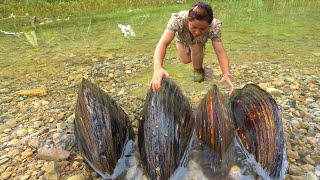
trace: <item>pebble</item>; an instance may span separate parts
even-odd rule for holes
[[[43,89],[31,89],[29,90],[22,90],[16,91],[16,94],[23,96],[43,96],[47,94],[47,90]]]
[[[309,172],[305,173],[303,176],[302,174],[302,179],[305,180],[319,180],[319,176],[318,178],[313,172]]]
[[[39,151],[36,157],[40,159],[47,160],[56,160],[54,161],[66,160],[70,155],[70,151],[68,151],[61,149],[54,148],[52,149],[44,149]]]
[[[17,120],[15,119],[9,119],[8,122],[7,120],[5,124],[9,126],[11,128],[15,128],[17,125]]]
[[[6,167],[5,173],[4,171],[1,175],[1,178],[6,180],[7,179],[14,173],[15,168],[13,167],[8,167],[7,169]]]
[[[85,176],[84,178],[83,174],[77,174],[79,175],[74,175],[68,178],[67,180],[85,180]]]
[[[0,94],[8,94],[12,91],[10,89],[6,88],[2,89],[0,89]]]
[[[49,163],[44,165],[41,169],[45,171],[44,176],[47,179],[55,180],[59,180],[60,178],[59,166],[57,162],[53,161],[49,162]]]
[[[278,97],[282,95],[283,93],[284,92],[278,89],[269,87],[270,88],[268,88],[265,90],[273,96]]]
[[[28,130],[24,128],[20,128],[22,129],[18,129],[16,133],[17,135],[17,136],[21,137],[27,135],[28,134]]]
[[[1,165],[9,161],[9,158],[4,158],[0,160],[0,165]]]
[[[300,158],[299,154],[291,150],[287,150],[287,155],[289,158],[296,159],[300,159]]]

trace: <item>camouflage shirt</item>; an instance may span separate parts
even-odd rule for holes
[[[198,37],[196,37],[192,40],[189,32],[188,23],[188,11],[182,11],[178,13],[173,13],[167,25],[167,30],[174,32],[176,35],[177,41],[186,44],[190,44],[201,43],[205,44],[209,38],[213,41],[221,41],[221,25],[222,25],[221,21],[217,19],[213,19],[211,24],[209,26],[209,30],[208,32],[203,34]]]

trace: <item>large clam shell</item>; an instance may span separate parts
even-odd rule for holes
[[[110,178],[124,149],[126,141],[134,138],[133,131],[130,125],[128,117],[125,113],[108,94],[84,78],[80,86],[75,112],[75,133],[79,148],[80,151],[91,167],[99,173],[103,178]]]
[[[191,107],[188,101],[177,86],[170,80],[164,78],[162,84],[160,92],[154,92],[150,90],[147,95],[141,122],[140,121],[138,132],[138,144],[142,162],[150,179],[168,180],[178,166],[183,156],[192,135],[193,123],[193,119]]]
[[[271,177],[279,177],[283,170],[283,165],[285,158],[285,146],[283,129],[280,111],[275,101],[270,94],[263,90],[258,86],[254,84],[248,84],[241,89],[235,92],[231,98],[231,107],[234,114],[236,132],[240,138],[244,147],[249,153],[253,154],[257,162],[268,172]]]
[[[210,89],[200,103],[198,107],[195,124],[195,131],[197,135],[199,140],[200,140],[209,147],[210,147],[213,152],[217,156],[216,158],[220,159],[227,150],[234,137],[233,115],[230,108],[226,102],[222,94],[219,90],[216,85],[213,85],[212,89]]]

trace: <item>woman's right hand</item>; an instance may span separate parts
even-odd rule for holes
[[[165,69],[161,67],[162,68],[155,69],[154,72],[152,79],[150,83],[149,88],[153,90],[154,91],[155,91],[159,92],[161,87],[162,78],[165,76],[165,77],[170,78],[169,75]]]

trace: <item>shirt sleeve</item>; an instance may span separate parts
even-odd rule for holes
[[[209,31],[209,38],[213,41],[221,41],[222,37],[221,39],[221,29],[222,23],[221,21],[217,19],[213,19],[212,24],[211,22],[211,27]]]
[[[183,20],[179,13],[172,13],[172,15],[167,25],[167,30],[174,32],[174,33],[181,32],[183,27]]]

